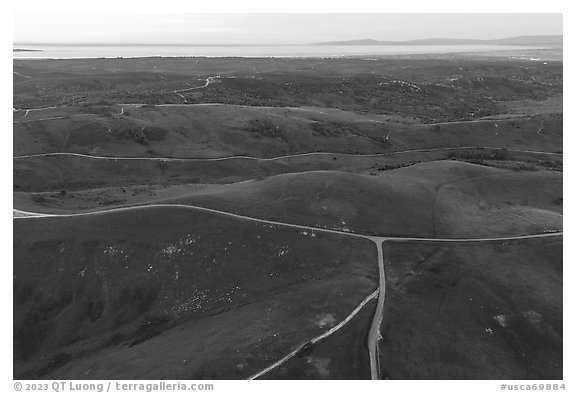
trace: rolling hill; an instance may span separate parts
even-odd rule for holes
[[[14,268],[14,372],[17,378],[48,378],[95,379],[113,376],[118,379],[155,378],[184,379],[217,378],[245,378],[265,367],[270,360],[287,352],[295,343],[321,333],[341,320],[365,297],[375,290],[378,272],[375,249],[367,240],[250,222],[181,208],[158,207],[82,217],[45,219],[39,221],[14,220],[14,257],[18,262]],[[328,314],[328,323],[320,322]],[[239,318],[245,322],[232,322]]]

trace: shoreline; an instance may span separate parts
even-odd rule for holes
[[[208,53],[186,54],[187,50],[177,51],[173,53],[161,53],[164,51],[158,47],[150,49],[158,53],[131,54],[123,55],[107,47],[100,47],[105,49],[84,48],[77,54],[71,53],[60,56],[61,47],[37,48],[25,48],[26,50],[17,50],[13,47],[13,60],[66,60],[89,59],[131,59],[154,58],[170,58],[174,59],[205,58],[240,59],[245,58],[256,59],[260,58],[265,59],[354,59],[363,58],[367,60],[374,60],[413,56],[421,57],[459,55],[470,55],[508,57],[505,53],[528,54],[549,50],[550,48],[544,47],[492,46],[488,47],[480,45],[424,45],[417,47],[406,47],[397,51],[393,50],[383,54],[382,48],[387,46],[368,46],[358,46],[354,49],[350,46],[337,47],[323,53],[321,49],[306,54],[306,50],[300,51],[299,48],[313,48],[309,46],[300,47],[288,46],[294,48],[293,53],[275,53],[275,49],[270,49],[271,54],[262,53],[258,50],[248,51],[242,53],[232,50],[214,54]],[[275,48],[279,46],[260,46],[268,48]],[[317,49],[326,47],[313,47]],[[97,54],[91,55],[91,51]],[[105,53],[110,51],[114,54]]]
[[[445,56],[449,55],[460,56],[466,56],[475,55],[481,57],[495,57],[528,62],[538,61],[553,62],[563,62],[563,59],[550,59],[540,58],[536,59],[519,57],[518,55],[507,54],[489,53],[482,51],[464,51],[460,52],[410,53],[380,54],[357,54],[335,55],[272,55],[268,56],[262,55],[240,55],[236,56],[214,55],[150,55],[124,56],[88,56],[66,57],[20,57],[14,56],[12,61],[67,60],[112,60],[135,59],[239,59],[301,59],[299,60],[314,59],[328,60],[333,59],[352,59],[370,61],[374,61],[408,57],[417,57],[428,58],[432,56]]]

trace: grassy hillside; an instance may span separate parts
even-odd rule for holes
[[[188,203],[286,222],[304,223],[327,228],[386,236],[453,237],[480,237],[498,234],[509,235],[556,230],[562,227],[562,175],[549,172],[516,172],[451,161],[441,161],[420,164],[390,172],[378,177],[331,172],[308,172],[303,174],[281,175],[258,182],[196,192],[187,198],[175,199],[180,203]],[[533,186],[536,182],[540,185],[536,190]],[[506,187],[507,192],[502,192],[502,187]]]
[[[46,61],[14,61],[14,70],[27,78],[14,84],[14,105],[18,108],[88,104],[100,102],[117,103],[123,102],[157,104],[162,103],[182,103],[183,99],[173,91],[201,85],[200,79],[220,74],[219,83],[214,83],[207,88],[182,93],[188,102],[217,102],[233,104],[284,106],[318,106],[417,117],[426,122],[469,119],[506,112],[508,102],[524,99],[543,100],[562,93],[562,62],[522,62],[505,58],[469,58],[451,55],[444,58],[431,58],[427,56],[412,56],[370,59],[356,58],[334,59],[275,59],[265,58],[243,59],[216,58],[134,59],[97,59]]]
[[[318,322],[328,312],[331,321],[340,321],[376,287],[378,272],[375,247],[368,241],[321,233],[266,225],[182,209],[165,207],[65,219],[14,220],[14,233],[14,374],[16,378],[147,378],[196,379],[211,373],[220,377],[243,377],[256,372],[272,359],[288,352],[294,344],[319,334],[329,326]],[[170,346],[175,336],[190,345],[162,350],[163,342]],[[171,368],[170,362],[181,363],[190,356],[194,359],[185,367]],[[235,318],[245,318],[231,333],[228,323]],[[229,337],[207,346],[206,335],[215,341],[221,334]],[[243,367],[235,371],[236,364],[231,363],[239,355]],[[185,332],[175,329],[185,323],[194,327]],[[223,364],[222,359],[235,352],[239,353]],[[141,358],[146,351],[153,351],[155,355]],[[141,359],[135,364],[126,360],[134,357]],[[230,320],[225,314],[234,310]]]
[[[31,112],[23,118],[17,111],[13,132],[15,156],[41,153],[64,152],[109,156],[134,157],[222,157],[234,155],[246,155],[258,157],[270,157],[307,152],[380,153],[415,149],[469,146],[490,147],[558,152],[562,152],[562,116],[557,114],[538,115],[505,119],[430,125],[417,125],[414,119],[402,119],[392,116],[380,116],[313,107],[295,108],[259,108],[230,105],[162,107],[124,107],[122,116],[120,107],[99,106],[76,109],[49,109]]]
[[[14,155],[54,152],[68,152],[112,156],[210,157],[219,157],[233,155],[251,155],[259,157],[269,157],[300,152],[315,151],[358,152],[366,153],[381,152],[389,147],[385,140],[384,124],[366,121],[366,117],[347,112],[325,114],[291,109],[281,111],[263,110],[233,106],[192,106],[188,107],[125,107],[123,115],[118,115],[120,108],[105,108],[101,110],[111,111],[105,116],[96,113],[82,114],[70,112],[62,119],[39,121],[35,119],[55,117],[50,110],[40,111],[17,120],[14,126]],[[93,112],[101,111],[94,108],[87,108]]]
[[[313,380],[320,379],[324,380],[335,379],[349,380],[370,379],[370,365],[367,350],[367,336],[374,313],[376,304],[373,299],[343,328],[328,338],[300,351],[297,355],[278,367],[263,376],[262,379],[273,380],[287,380],[300,379]]]
[[[139,188],[127,189],[117,188],[107,196],[104,190],[95,190],[91,197],[82,192],[63,193],[16,194],[17,205],[26,210],[52,212],[120,206],[125,204],[146,202],[190,204],[255,217],[325,228],[386,236],[453,237],[474,237],[536,233],[562,228],[562,175],[555,172],[520,172],[500,169],[454,161],[437,161],[418,164],[373,176],[336,171],[313,171],[273,176],[257,181],[214,186],[167,187],[154,192]]]
[[[382,331],[384,338],[380,344],[380,353],[383,376],[392,379],[562,379],[562,335],[562,239],[531,239],[527,240],[477,245],[435,245],[389,243],[385,248],[390,294]]]

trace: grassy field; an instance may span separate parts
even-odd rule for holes
[[[226,58],[124,59],[103,59],[44,61],[40,62],[14,61],[14,70],[28,78],[14,77],[14,105],[18,108],[83,104],[131,102],[152,104],[165,103],[183,103],[182,99],[174,91],[202,85],[201,79],[218,74],[222,78],[207,88],[184,93],[188,102],[219,102],[231,104],[282,106],[317,106],[413,117],[417,117],[426,122],[463,120],[506,112],[506,103],[522,99],[543,100],[562,92],[562,62],[531,62],[497,58],[468,58],[448,56],[442,58],[412,57],[367,60],[359,58],[333,59],[230,59]]]
[[[389,260],[387,265],[390,300],[387,304],[383,326],[384,339],[379,343],[383,376],[392,379],[562,379],[562,303],[562,239],[530,239],[478,245],[457,245],[398,243],[390,243],[384,248]]]
[[[104,189],[88,192],[15,193],[15,200],[22,209],[43,212],[55,212],[109,208],[141,203],[174,203],[195,205],[255,217],[316,227],[386,236],[449,237],[475,237],[495,235],[513,235],[562,229],[563,186],[561,174],[549,171],[519,172],[454,161],[432,161],[390,171],[381,172],[376,176],[337,171],[318,171],[270,176],[262,180],[224,185],[197,185],[156,188],[143,187]]]
[[[189,210],[166,207],[66,219],[18,220],[14,222],[14,255],[17,262],[14,268],[14,339],[15,375],[19,378],[62,378],[168,376],[172,379],[200,377],[202,366],[221,377],[247,375],[290,348],[295,342],[319,335],[326,326],[318,322],[328,313],[331,321],[340,321],[365,297],[375,289],[378,273],[375,247],[368,241],[232,219]],[[174,340],[174,329],[182,323],[196,326],[189,334],[190,347],[168,353],[172,361],[182,362],[189,355],[196,360],[183,370],[160,367],[153,356],[133,367],[129,364],[115,368],[129,357],[142,357],[142,351],[156,351],[161,342]],[[251,350],[240,353],[248,364],[241,374],[230,374],[232,368],[217,367],[223,356],[240,349],[249,345]],[[213,322],[216,316],[234,310],[233,318],[242,318],[244,308],[248,308],[246,321],[253,320],[252,324],[234,324],[236,332],[228,332],[227,317]],[[223,334],[230,335],[219,345],[206,345],[202,337]],[[213,366],[201,354],[209,351],[214,360]],[[82,374],[92,368],[95,374]]]
[[[299,353],[285,363],[264,375],[261,379],[276,380],[282,380],[305,379],[309,380],[322,379],[339,379],[346,380],[371,379],[368,354],[366,349],[367,335],[374,313],[376,304],[374,300],[368,304],[343,328],[330,337],[313,345]]]
[[[247,155],[258,157],[270,157],[309,152],[334,152],[358,154],[383,153],[415,149],[450,148],[465,146],[490,147],[553,152],[562,152],[562,114],[534,115],[502,119],[429,125],[418,124],[415,119],[405,119],[314,107],[294,108],[265,108],[230,105],[209,106],[143,107],[124,107],[122,116],[120,107],[95,107],[67,109],[65,116],[60,108],[31,112],[26,117],[13,120],[14,155],[63,152],[108,156],[133,157],[169,157],[202,158]]]

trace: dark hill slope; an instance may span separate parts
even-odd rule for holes
[[[332,325],[319,323],[327,314],[330,320],[339,322],[376,288],[378,273],[376,249],[371,242],[361,239],[261,224],[180,208],[160,207],[79,217],[24,220],[14,220],[14,378],[166,378],[170,379],[227,378],[245,378],[291,350],[292,346],[318,335]],[[186,322],[187,329],[175,329]]]
[[[511,148],[553,152],[562,151],[562,116],[557,114],[534,116],[503,120],[487,120],[426,125],[414,125],[414,120],[400,122],[396,117],[361,114],[350,111],[329,110],[315,107],[297,108],[259,108],[230,105],[167,107],[125,107],[125,115],[119,116],[120,108],[94,107],[77,110],[52,109],[32,112],[15,120],[13,132],[15,156],[41,153],[68,152],[106,156],[141,157],[221,157],[235,155],[248,155],[258,157],[274,157],[283,155],[318,151],[354,153],[382,153],[413,149],[469,146]],[[57,118],[53,120],[36,121],[43,118]]]
[[[548,238],[478,244],[439,244],[389,243],[384,252],[388,256],[387,271],[389,295],[379,352],[382,375],[390,379],[562,379],[563,328],[562,305],[563,272],[562,261],[562,238]]]
[[[554,172],[516,172],[454,161],[440,161],[419,164],[389,172],[379,177],[328,171],[281,175],[260,181],[229,185],[218,189],[201,190],[188,197],[175,199],[175,201],[276,220],[385,236],[454,237],[472,237],[534,233],[562,228],[562,175]]]
[[[160,191],[115,188],[65,193],[59,192],[31,194],[15,193],[16,209],[55,213],[66,211],[74,212],[90,209],[115,208],[124,204],[167,203],[191,204],[254,217],[332,229],[387,236],[454,237],[473,237],[537,233],[562,228],[562,173],[547,171],[534,172],[506,170],[449,160],[422,163],[373,176],[337,171],[312,171],[271,176],[262,180],[218,185],[161,186]],[[144,197],[125,198],[124,195],[143,192],[149,195],[148,199]],[[242,166],[229,165],[230,171],[243,170]]]

